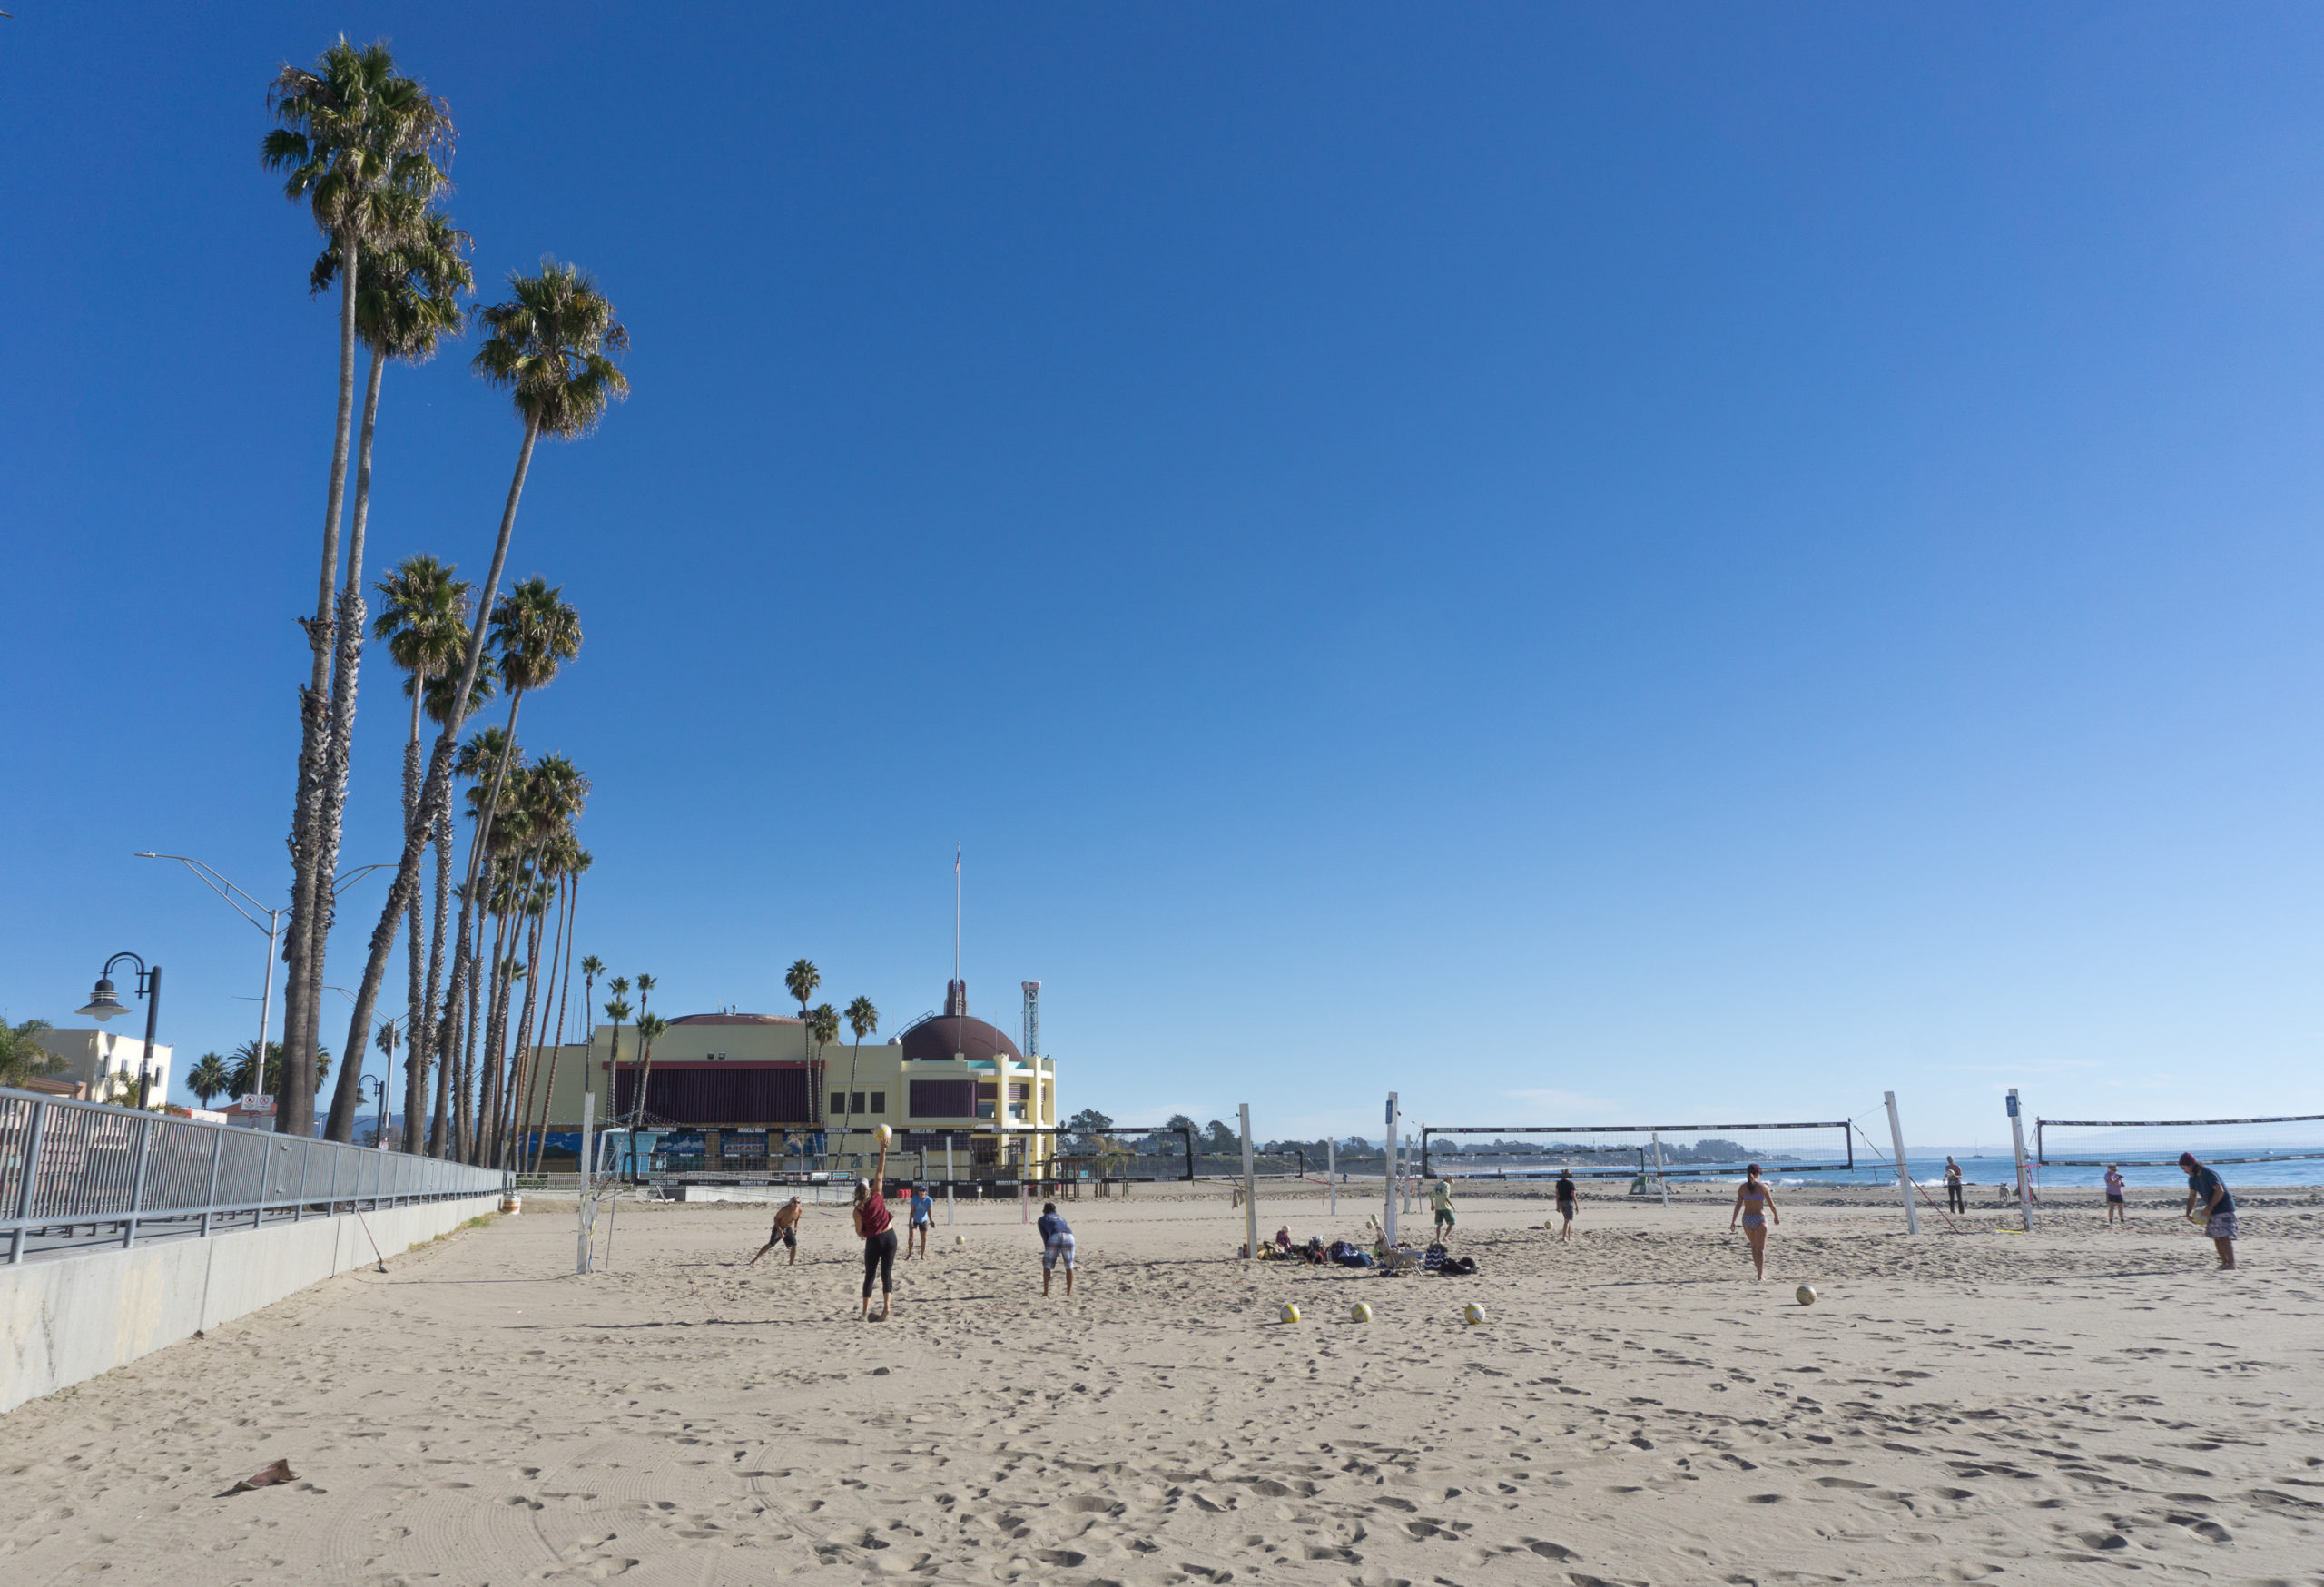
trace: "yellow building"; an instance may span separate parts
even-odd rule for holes
[[[599,1026],[586,1042],[535,1050],[549,1090],[547,1162],[577,1153],[585,1085],[595,1096],[593,1118],[657,1132],[656,1150],[674,1168],[753,1171],[874,1148],[871,1134],[881,1123],[893,1127],[892,1158],[904,1155],[914,1171],[924,1150],[928,1175],[940,1177],[949,1139],[957,1178],[1010,1177],[1050,1161],[1057,1119],[1054,1060],[1022,1054],[1006,1032],[968,1013],[965,982],[951,981],[942,1012],[928,1014],[884,1042],[814,1044],[799,1016],[734,1012],[692,1014],[671,1019],[644,1067],[634,1026]]]

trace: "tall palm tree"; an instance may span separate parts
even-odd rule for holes
[[[411,231],[362,255],[359,270],[357,330],[371,353],[359,435],[355,490],[347,543],[347,571],[336,618],[337,645],[316,837],[320,876],[335,875],[342,827],[366,614],[362,587],[373,445],[384,367],[390,358],[416,366],[433,357],[442,338],[458,333],[463,320],[458,299],[474,284],[466,255],[470,239],[441,214],[428,210]],[[336,912],[330,889],[318,891],[307,971],[310,981],[307,1007],[320,1010],[326,941]],[[357,1066],[341,1070],[325,1134],[333,1140],[351,1141],[360,1079]],[[336,242],[317,261],[310,280],[321,291],[341,269]],[[353,1051],[365,1027],[350,1027],[347,1043]]]
[[[232,1076],[221,1056],[213,1051],[204,1053],[187,1075],[186,1081],[189,1091],[207,1109],[212,1098],[226,1093],[231,1085]]]
[[[456,577],[456,567],[428,555],[409,557],[377,584],[382,608],[374,623],[373,636],[386,644],[391,660],[408,675],[403,688],[411,704],[403,768],[403,814],[407,830],[416,819],[421,776],[420,732],[423,705],[428,703],[432,685],[446,675],[466,649],[470,586]],[[408,910],[408,1040],[404,1150],[421,1150],[427,1071],[433,1047],[429,1015],[437,986],[427,977],[440,962],[440,934],[436,965],[424,951],[421,895],[415,887]],[[439,856],[438,917],[444,913],[443,888],[448,888],[448,854]]]
[[[488,332],[472,364],[488,382],[508,389],[525,431],[482,594],[482,610],[492,611],[507,557],[518,507],[535,447],[543,434],[568,441],[587,435],[612,402],[627,395],[627,381],[609,355],[627,348],[627,336],[612,306],[585,272],[547,259],[538,276],[511,275],[512,301],[478,310],[473,318]],[[396,922],[416,887],[420,854],[438,805],[448,810],[456,728],[448,726],[438,738],[422,791],[420,818],[407,828],[395,881],[370,944],[369,961],[357,995],[355,1015],[367,1025],[392,951]],[[465,720],[470,692],[481,669],[485,628],[479,624],[472,633],[450,715]],[[453,977],[457,983],[463,972],[456,961]]]
[[[290,926],[286,941],[285,1036],[296,1061],[288,1068],[290,1088],[278,1111],[277,1129],[302,1136],[311,1130],[314,1097],[303,1060],[314,1047],[320,971],[309,964],[319,951],[316,911],[330,893],[318,841],[331,727],[327,695],[355,383],[359,277],[365,251],[399,242],[416,230],[445,176],[454,133],[448,108],[416,81],[399,75],[383,42],[357,49],[343,35],[310,68],[283,65],[268,91],[269,109],[279,124],[262,140],[261,157],[266,167],[283,175],[286,198],[305,203],[343,262],[340,313],[340,368],[317,606],[309,631],[311,677],[300,699],[301,736],[291,836],[294,872]]]
[[[389,1123],[390,1108],[389,1100],[398,1035],[394,1020],[384,1020],[379,1023],[373,1044],[384,1054],[383,1073],[379,1095],[379,1117],[374,1146],[383,1140]]]
[[[485,874],[478,874],[477,856],[482,851],[486,791],[482,781],[490,768],[506,764],[511,747],[504,728],[488,727],[470,736],[454,764],[455,774],[471,781],[466,795],[472,825],[469,880],[456,891],[461,904],[458,937],[453,947],[453,971],[445,1006],[457,1035],[447,1046],[448,1058],[457,1055],[458,1070],[451,1085],[453,1155],[466,1160],[472,1152],[476,1066],[483,1031],[479,1006],[483,990],[472,969],[483,957],[485,931],[500,923],[491,905],[500,883],[497,858],[487,852]]]
[[[787,991],[800,1004],[803,1023],[807,1019],[809,1000],[821,985],[820,971],[811,961],[801,957],[785,972],[784,981]]]
[[[646,1119],[653,1048],[655,1039],[666,1030],[668,1025],[660,1016],[644,1012],[642,1009],[635,1029],[640,1047],[639,1079],[635,1106],[632,1121],[633,1129],[643,1127]]]
[[[509,704],[500,763],[494,767],[490,791],[483,804],[483,817],[470,850],[468,882],[473,886],[480,854],[490,850],[493,825],[507,772],[507,756],[514,747],[517,716],[526,692],[548,686],[564,663],[576,657],[583,636],[576,610],[561,599],[561,590],[537,576],[518,584],[492,611],[492,639],[497,650],[500,682],[507,689]]]
[[[551,1049],[551,1060],[540,1107],[540,1134],[534,1153],[533,1173],[538,1174],[546,1146],[547,1128],[555,1097],[555,1084],[561,1058],[572,965],[572,951],[577,930],[577,912],[580,881],[593,863],[593,856],[567,835],[566,845],[569,852],[560,858],[565,872],[568,915],[564,948],[564,970],[558,997],[556,1035]],[[603,969],[593,954],[585,960],[585,1010],[595,972]]]
[[[852,1056],[848,1095],[851,1110],[852,1107],[853,1087],[856,1081],[862,1044],[864,1037],[877,1032],[879,1021],[878,1010],[868,997],[859,995],[847,1008],[845,1015],[855,1039],[854,1050]]]
[[[446,971],[449,908],[457,890],[451,880],[452,820],[448,806],[439,803],[429,815],[424,787],[419,818],[426,824],[436,855],[432,926],[422,1013],[428,1023],[428,1047],[419,1061],[436,1066],[437,1082],[425,1149],[432,1156],[448,1156],[450,1138],[449,1089],[459,1029],[448,991],[440,1006],[437,1000]],[[466,719],[453,715],[463,705],[470,710],[491,697],[490,674],[483,674],[465,695],[455,678],[443,675],[430,680],[424,690],[427,715],[441,729],[448,722],[456,728]],[[494,754],[494,730],[487,729],[454,764],[454,774],[474,777],[473,764]],[[407,1121],[408,1149],[420,1150],[417,1129]]]
[[[618,1051],[620,1034],[620,1022],[634,1010],[624,995],[627,987],[626,978],[615,978],[607,984],[615,995],[603,1005],[603,1011],[614,1023],[608,1058],[609,1094],[607,1124],[612,1124],[619,1116]]]
[[[517,1118],[517,1167],[525,1172],[528,1158],[537,1158],[538,1150],[533,1142],[536,1095],[542,1101],[542,1128],[545,1131],[547,1103],[553,1090],[562,1040],[562,1007],[565,995],[557,990],[560,972],[569,984],[569,953],[577,876],[576,866],[583,854],[567,822],[544,849],[540,861],[541,872],[551,886],[555,914],[547,961],[547,987],[540,1009],[541,1036],[547,1036],[553,1001],[557,1005],[558,1020],[554,1040],[534,1040],[528,1031],[518,1043],[524,1055],[525,1087]],[[545,1077],[540,1067],[538,1047],[548,1047],[548,1062]]]

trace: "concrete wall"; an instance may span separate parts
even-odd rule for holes
[[[318,1217],[267,1228],[0,1267],[0,1413],[116,1367],[204,1330],[252,1312],[340,1272],[372,1264],[372,1240],[383,1255],[395,1255],[498,1208],[497,1192],[474,1198],[365,1213],[369,1237],[354,1216]]]

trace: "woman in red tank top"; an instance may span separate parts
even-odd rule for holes
[[[862,1304],[858,1320],[887,1320],[891,1304],[892,1269],[898,1243],[884,1198],[884,1168],[887,1143],[880,1142],[874,1171],[869,1181],[859,1179],[855,1187],[853,1212],[855,1229],[864,1241],[864,1265]],[[875,1274],[881,1286],[882,1310],[876,1317],[870,1316],[869,1306]]]

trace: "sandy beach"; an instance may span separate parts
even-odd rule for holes
[[[1763,1285],[1708,1187],[1670,1208],[1593,1198],[1570,1247],[1540,1231],[1541,1198],[1466,1189],[1454,1248],[1479,1262],[1474,1278],[1398,1277],[1230,1259],[1243,1224],[1221,1191],[1065,1203],[1084,1259],[1078,1295],[1041,1299],[1037,1242],[1014,1205],[969,1207],[902,1275],[893,1321],[856,1322],[857,1253],[840,1208],[811,1210],[798,1265],[742,1265],[764,1236],[764,1208],[623,1205],[609,1272],[575,1277],[571,1208],[537,1203],[0,1418],[0,1577],[10,1582],[748,1583],[777,1579],[1088,1582],[1704,1582],[2158,1580],[2324,1582],[2324,1198],[2247,1193],[2240,1269],[2215,1273],[2210,1247],[2161,1198],[2142,1199],[2128,1230],[2103,1227],[2094,1202],[2053,1203],[2036,1234],[2001,1233],[1990,1208],[1908,1239],[1892,1201],[1866,1193],[1787,1197]],[[1374,1203],[1292,1189],[1261,1198],[1262,1233],[1356,1234]],[[231,1484],[281,1457],[296,1481],[226,1497]]]

